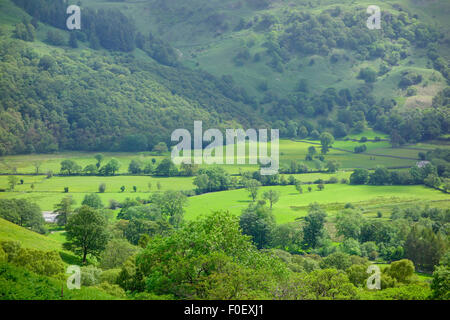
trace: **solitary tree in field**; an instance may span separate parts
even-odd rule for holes
[[[321,150],[322,154],[324,154],[328,153],[329,149],[332,145],[334,142],[334,136],[327,132],[325,132],[320,135],[320,139],[322,147]]]
[[[8,183],[9,185],[11,190],[14,190],[16,185],[18,184],[19,180],[16,176],[8,176]]]
[[[339,169],[340,165],[337,161],[333,160],[329,160],[326,165],[327,171],[331,173],[334,173]]]
[[[254,179],[249,179],[244,183],[245,187],[249,193],[251,198],[252,198],[253,202],[255,202],[260,186],[261,188],[261,183],[258,181]]]
[[[95,158],[97,161],[96,165],[97,169],[99,169],[104,158],[105,157],[101,154],[97,154],[96,153]]]
[[[301,182],[298,181],[295,186],[296,190],[300,193],[298,194],[302,194],[303,193],[303,189],[301,185]]]
[[[35,173],[38,174],[39,174],[40,167],[41,167],[43,162],[38,160],[37,160],[33,162],[33,164],[35,168]]]
[[[270,209],[272,209],[274,203],[278,202],[280,194],[278,191],[273,190],[269,190],[263,194],[263,198],[269,201],[270,205]]]
[[[106,185],[105,183],[101,183],[99,186],[99,191],[100,193],[104,193],[106,190]]]
[[[81,171],[81,166],[78,165],[75,161],[71,160],[65,160],[61,162],[61,171],[60,169],[61,174],[65,174],[70,175],[78,173]]]
[[[318,187],[319,191],[321,191],[325,188],[324,184],[320,183],[319,185],[318,183],[317,189]]]
[[[148,190],[151,191],[152,185],[152,183],[150,182],[148,182]]]
[[[97,256],[104,250],[108,241],[107,224],[106,218],[98,211],[88,206],[82,206],[77,212],[69,217],[67,224],[65,228],[67,242],[63,245],[65,249],[70,250],[76,254],[82,256],[82,261],[84,265],[87,259],[87,255],[90,254]]]
[[[111,159],[108,163],[108,165],[111,169],[112,173],[112,175],[116,175],[114,174],[119,170],[121,165],[120,166],[120,162],[116,159],[115,158]]]
[[[312,187],[310,186],[308,186],[308,191],[311,192],[312,191]]]

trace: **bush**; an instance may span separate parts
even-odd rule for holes
[[[392,262],[390,266],[386,268],[384,272],[391,277],[400,282],[404,283],[408,281],[414,273],[415,270],[414,265],[412,261],[407,259],[403,259],[398,261]]]
[[[322,269],[331,268],[337,269],[340,270],[345,270],[350,267],[352,263],[350,259],[350,255],[347,254],[342,252],[335,252],[326,257],[320,262],[320,266]]]
[[[10,262],[16,257],[19,252],[21,248],[21,243],[17,241],[2,241],[1,243],[0,241],[0,246],[5,253],[7,258],[7,261]]]
[[[106,189],[106,185],[105,183],[101,183],[99,186],[99,191],[100,193],[104,193]]]
[[[51,276],[59,275],[64,274],[65,270],[65,266],[59,254],[55,251],[49,251],[49,252],[33,249],[27,249],[20,249],[18,253],[14,257],[10,262],[14,264],[36,273],[40,275]]]
[[[121,269],[110,269],[102,272],[99,279],[101,283],[108,282],[106,283],[113,284],[117,284],[117,280],[119,275],[121,271]]]
[[[94,286],[100,283],[100,277],[102,273],[102,270],[91,265],[89,266],[81,267],[81,284],[84,286]]]
[[[8,260],[8,256],[5,251],[4,251],[2,247],[0,247],[0,263],[7,262]]]
[[[96,286],[96,288],[98,288],[113,296],[121,298],[125,298],[126,297],[126,293],[125,292],[119,285],[115,284],[111,284],[107,282],[102,282],[102,283]]]
[[[331,177],[328,181],[329,184],[334,184],[338,183],[338,179],[335,177]]]

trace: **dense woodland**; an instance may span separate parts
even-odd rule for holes
[[[447,87],[435,97],[431,108],[398,111],[394,100],[372,96],[374,80],[406,57],[411,47],[426,49],[429,61],[444,77],[448,77],[448,63],[439,56],[435,43],[443,36],[438,31],[420,22],[416,17],[404,12],[383,15],[387,26],[382,35],[358,32],[364,19],[337,7],[317,15],[293,14],[284,21],[277,21],[277,17],[266,15],[259,22],[243,23],[245,28],[253,28],[258,33],[267,32],[267,55],[273,57],[272,64],[276,68],[293,55],[327,55],[332,48],[343,48],[355,53],[359,60],[383,59],[382,68],[377,71],[370,67],[361,70],[359,76],[365,83],[355,90],[329,88],[320,94],[313,92],[305,80],[300,80],[293,94],[281,97],[261,84],[261,90],[267,90],[262,100],[253,97],[235,84],[231,76],[215,77],[203,71],[191,71],[181,66],[174,49],[151,33],[143,34],[137,31],[133,21],[117,10],[95,10],[87,8],[83,11],[83,30],[68,33],[60,30],[65,28],[64,1],[42,1],[15,0],[16,4],[26,10],[32,18],[16,25],[12,35],[3,29],[0,34],[0,48],[2,75],[0,90],[2,103],[0,121],[1,138],[0,154],[10,154],[64,150],[149,151],[159,142],[169,143],[170,132],[177,128],[191,128],[194,119],[203,120],[206,126],[222,129],[234,126],[269,126],[280,129],[281,137],[301,138],[316,137],[326,130],[338,138],[362,131],[369,126],[391,135],[393,146],[436,138],[449,132],[449,112],[450,91]],[[39,54],[26,43],[35,40],[35,32],[45,22],[57,28],[47,33],[47,44],[63,47],[77,47],[80,42],[94,49],[107,49],[111,53],[105,54],[94,51],[84,51],[80,53],[55,51],[50,55]],[[423,80],[420,74],[409,71],[404,73],[398,85],[405,90]],[[270,36],[271,25],[281,23],[285,26],[283,33],[275,38]],[[154,64],[135,57],[136,48],[141,49],[154,59]],[[240,52],[238,61],[252,59],[247,52]],[[330,59],[346,59],[330,55]]]

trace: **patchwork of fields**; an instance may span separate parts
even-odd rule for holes
[[[0,158],[0,173],[5,174],[18,173],[18,179],[23,180],[23,184],[18,184],[13,192],[8,190],[8,175],[0,175],[0,188],[7,192],[0,192],[0,198],[25,198],[34,201],[45,211],[53,211],[54,205],[67,195],[63,189],[69,187],[69,193],[79,205],[86,194],[98,192],[99,185],[103,183],[107,186],[105,192],[98,194],[106,206],[111,199],[122,201],[128,198],[148,199],[153,192],[172,190],[186,191],[195,189],[194,177],[178,177],[162,178],[150,176],[137,176],[127,175],[128,166],[133,159],[149,160],[156,159],[156,166],[164,157],[169,157],[169,153],[159,156],[146,153],[104,153],[103,164],[113,158],[118,159],[121,164],[119,172],[120,176],[107,177],[97,176],[54,176],[49,179],[44,175],[31,175],[36,171],[35,164],[40,163],[39,173],[45,173],[51,171],[55,174],[59,173],[61,160],[70,159],[83,166],[96,163],[95,153],[81,152],[69,152],[44,155],[8,156]],[[353,186],[337,184],[326,186],[325,190],[320,192],[313,185],[313,192],[305,191],[303,195],[298,194],[293,186],[273,187],[281,192],[280,202],[274,207],[274,214],[279,222],[291,221],[304,215],[309,204],[315,202],[326,205],[329,210],[334,211],[341,209],[345,203],[351,202],[362,203],[365,207],[373,208],[373,212],[386,210],[395,205],[438,201],[440,206],[445,206],[448,195],[420,186]],[[414,165],[418,160],[418,152],[435,149],[436,145],[423,143],[419,145],[400,148],[391,148],[388,142],[383,140],[377,142],[370,140],[364,143],[367,147],[366,153],[351,153],[355,146],[362,145],[358,140],[335,141],[332,149],[325,157],[325,161],[336,160],[341,164],[341,170],[333,174],[321,173],[293,174],[295,178],[303,183],[312,183],[318,179],[327,180],[334,177],[340,180],[349,178],[353,168],[374,168],[379,165],[389,167],[406,167]],[[225,209],[237,214],[248,205],[250,200],[245,190],[232,190],[225,192],[207,194],[190,198],[186,218],[190,219],[213,210]],[[312,171],[323,167],[325,163],[316,159],[309,161],[304,160],[310,146],[315,146],[320,151],[320,141],[295,141],[283,139],[280,142],[280,158],[281,166],[288,166],[292,160],[306,164]],[[248,155],[246,164],[218,165],[231,174],[238,174],[243,171],[255,171],[259,168],[255,165],[248,165]],[[349,139],[359,139],[363,136],[373,140],[375,136],[385,139],[384,135],[368,131],[359,135],[349,136]],[[269,188],[265,187],[260,190],[260,195]],[[121,191],[122,185],[126,189]]]
[[[298,194],[294,186],[261,187],[260,194],[271,189],[280,191],[280,201],[274,205],[273,210],[277,223],[283,223],[293,221],[299,218],[306,216],[309,204],[317,202],[331,215],[344,209],[345,204],[351,203],[356,207],[364,207],[364,214],[375,216],[378,211],[390,212],[394,206],[421,206],[428,204],[438,207],[450,208],[450,200],[448,195],[436,190],[421,186],[357,186],[337,184],[325,185],[325,190],[319,191],[315,185],[310,193],[305,187],[302,194]],[[189,199],[186,216],[187,219],[193,219],[202,214],[207,214],[219,210],[226,210],[238,215],[251,203],[248,192],[244,189],[200,195]]]

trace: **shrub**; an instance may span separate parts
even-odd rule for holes
[[[121,269],[108,269],[110,270],[106,270],[101,273],[99,279],[101,283],[108,282],[106,283],[113,284],[117,284],[117,280],[119,275],[121,271]]]
[[[102,282],[102,283],[96,286],[96,288],[98,288],[113,296],[122,298],[126,297],[126,293],[125,292],[119,285],[115,284],[111,284],[107,282]]]
[[[15,265],[26,268],[26,269],[41,275],[52,276],[63,274],[65,271],[65,267],[63,262],[59,254],[55,251],[44,251],[33,249],[23,248],[25,249],[20,249],[18,253],[14,257],[11,261]]]
[[[21,248],[21,243],[17,241],[2,241],[1,243],[0,241],[0,246],[5,253],[9,262],[11,262],[19,252]]]
[[[329,184],[334,184],[338,183],[338,179],[335,177],[331,177],[328,181]]]
[[[407,282],[412,275],[413,275],[415,270],[414,265],[412,261],[407,259],[403,259],[398,261],[392,262],[390,266],[386,268],[384,272],[391,277],[395,279],[399,282]]]
[[[105,183],[101,183],[99,186],[99,191],[100,193],[104,193],[106,189],[106,185]]]
[[[7,262],[8,258],[8,256],[5,251],[4,251],[2,247],[0,247],[0,263]]]
[[[81,284],[84,286],[94,286],[100,283],[100,277],[102,273],[102,270],[91,265],[89,266],[81,267]]]

